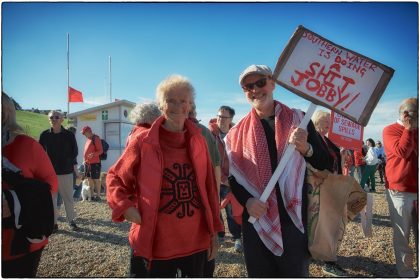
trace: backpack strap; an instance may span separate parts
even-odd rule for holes
[[[96,151],[95,138],[98,137],[95,133],[92,137],[92,142],[95,148]]]

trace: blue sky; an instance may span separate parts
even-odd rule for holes
[[[395,73],[377,106],[365,130],[365,138],[381,139],[383,126],[396,121],[398,104],[405,98],[418,96],[418,2],[360,2],[252,3],[72,3],[2,2],[2,89],[15,99],[23,108],[56,109],[67,110],[67,33],[70,33],[70,86],[83,92],[85,103],[70,103],[70,113],[109,102],[109,56],[112,56],[112,97],[137,102],[154,100],[156,85],[170,74],[180,74],[189,78],[196,89],[196,100],[198,117],[205,124],[215,116],[220,105],[229,105],[236,109],[235,122],[249,112],[250,108],[238,83],[238,77],[242,70],[251,64],[268,64],[273,70],[281,53],[297,27],[301,25],[337,44],[366,56],[394,69]],[[310,102],[277,85],[274,97],[288,106],[306,110]]]

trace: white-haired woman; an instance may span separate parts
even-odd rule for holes
[[[203,277],[204,264],[209,259],[214,258],[217,251],[217,232],[223,229],[220,219],[219,202],[215,178],[205,139],[201,134],[200,130],[188,117],[194,97],[194,88],[186,78],[178,75],[173,75],[161,82],[156,90],[157,103],[163,115],[152,124],[151,128],[137,135],[132,139],[120,158],[110,170],[107,177],[107,198],[112,211],[112,220],[119,222],[126,220],[133,223],[128,237],[132,248],[130,277],[176,277],[180,272],[182,277]]]
[[[142,103],[135,106],[130,113],[129,118],[134,124],[134,126],[129,134],[127,138],[126,146],[128,146],[130,139],[134,138],[136,134],[151,127],[151,125],[157,118],[161,116],[161,113],[158,107],[155,103]]]
[[[20,169],[22,176],[28,178],[34,178],[47,183],[50,185],[52,194],[57,193],[58,187],[57,177],[51,162],[47,154],[39,143],[29,136],[24,135],[23,129],[17,124],[15,107],[13,101],[4,93],[2,93],[2,143],[3,169],[6,165],[10,168],[15,168]],[[2,182],[2,192],[3,196],[2,207],[2,276],[6,278],[35,278],[43,249],[48,242],[48,238],[38,243],[30,243],[28,249],[23,252],[18,253],[13,250],[13,245],[15,241],[16,231],[12,223],[7,222],[12,216],[4,191],[8,190],[12,187],[7,184],[3,177]],[[7,163],[4,159],[7,159]]]
[[[330,126],[330,113],[321,110],[317,110],[314,114],[311,119],[314,125],[318,135],[321,139],[320,143],[322,143],[322,147],[321,147],[323,151],[326,156],[327,165],[327,169],[331,172],[337,174],[342,174],[340,149],[331,141],[326,136],[329,130]]]
[[[326,169],[333,173],[338,174],[342,174],[341,159],[340,149],[331,141],[326,136],[329,130],[330,126],[330,113],[321,110],[317,110],[314,114],[311,119],[314,124],[316,130],[318,135],[321,140],[322,145],[317,148],[325,154]],[[329,276],[335,277],[340,276],[345,276],[346,274],[345,270],[335,262],[331,261],[326,261],[323,266],[322,269],[325,274]]]

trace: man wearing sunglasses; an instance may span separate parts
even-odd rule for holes
[[[229,171],[229,161],[226,152],[224,138],[233,125],[233,118],[235,114],[235,110],[228,106],[224,105],[219,108],[217,115],[217,118],[211,119],[209,123],[209,128],[216,139],[221,159],[221,173],[220,196],[220,200],[223,201],[231,190],[228,181]],[[232,207],[229,203],[225,208],[228,227],[234,241],[234,250],[237,252],[242,252],[241,227],[233,218]],[[220,244],[223,242],[225,236],[225,232],[218,232]]]
[[[263,65],[251,65],[243,71],[239,78],[239,82],[249,103],[252,107],[251,112],[242,119],[230,130],[225,138],[226,146],[230,164],[230,172],[229,183],[236,198],[244,207],[242,229],[245,261],[249,277],[255,278],[288,277],[309,277],[309,263],[308,242],[306,232],[307,194],[304,179],[307,161],[315,168],[321,170],[326,168],[325,156],[321,153],[320,145],[312,121],[308,125],[307,130],[297,128],[304,114],[299,110],[291,109],[285,105],[273,99],[273,92],[275,88],[275,82],[270,67]],[[275,189],[270,195],[266,203],[261,202],[259,198],[264,190],[289,143],[295,144],[296,148],[279,179]],[[257,219],[253,225],[247,221],[250,215]],[[279,184],[283,187],[280,191]]]
[[[73,190],[73,172],[77,172],[77,163],[78,147],[74,134],[62,126],[63,120],[63,116],[61,112],[57,111],[51,111],[48,115],[51,127],[41,133],[39,140],[40,143],[46,151],[51,161],[58,178],[58,192],[64,203],[66,213],[66,217],[70,227],[73,230],[79,230],[74,220],[76,216],[74,207]],[[57,218],[57,193],[53,198],[55,209],[56,207],[55,220],[55,227],[54,231],[58,231]]]

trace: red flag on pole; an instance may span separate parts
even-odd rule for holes
[[[68,102],[83,102],[83,97],[82,92],[75,89],[71,87],[69,87],[68,90]]]

